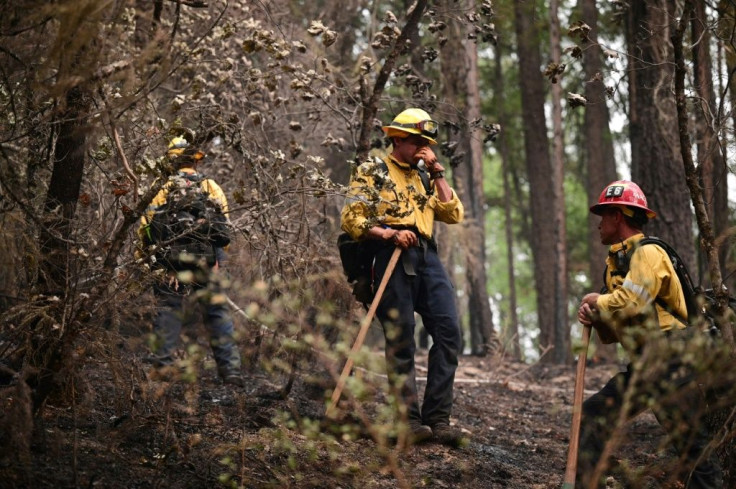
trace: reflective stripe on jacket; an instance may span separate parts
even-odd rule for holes
[[[678,320],[664,308],[653,302],[659,297],[670,309],[683,318],[687,318],[687,310],[683,290],[667,253],[659,246],[652,244],[637,247],[638,242],[645,237],[640,233],[610,247],[607,263],[606,285],[609,292],[599,296],[596,304],[602,319],[615,327],[620,339],[633,332],[626,329],[633,327],[648,329],[658,326],[664,332],[674,328],[683,329],[687,326]],[[617,274],[615,254],[624,247],[628,250],[634,249],[630,256],[629,270],[625,277]],[[652,311],[652,305],[656,310],[656,323]]]

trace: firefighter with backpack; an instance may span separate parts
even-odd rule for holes
[[[698,387],[697,369],[689,361],[693,355],[687,355],[685,348],[695,327],[688,327],[688,312],[681,282],[665,249],[655,244],[644,244],[643,227],[657,214],[648,208],[646,198],[639,186],[629,180],[614,181],[602,191],[598,203],[589,208],[591,212],[600,216],[599,231],[602,244],[609,246],[604,288],[601,293],[589,293],[583,297],[578,312],[578,322],[595,328],[603,343],[621,342],[631,361],[624,372],[618,373],[598,392],[583,402],[577,481],[580,488],[606,487],[602,480],[594,480],[596,467],[607,443],[622,423],[651,408],[679,457],[673,473],[690,489],[721,488],[722,484],[718,462],[708,446],[710,439],[704,424],[705,400]]]
[[[228,311],[227,304],[219,290],[216,272],[221,268],[225,258],[224,248],[229,244],[229,224],[227,220],[228,205],[226,197],[218,184],[198,173],[197,169],[205,154],[182,137],[175,137],[169,142],[167,156],[176,170],[153,199],[142,217],[138,233],[142,244],[141,253],[150,257],[158,277],[154,284],[154,294],[157,300],[157,312],[153,326],[155,340],[151,362],[158,366],[172,365],[182,326],[192,324],[200,312],[209,331],[211,345],[219,375],[225,384],[245,386],[240,372],[241,358],[233,337],[233,323]]]
[[[448,445],[458,445],[464,440],[459,428],[450,425],[454,378],[462,345],[455,302],[455,291],[438,256],[433,234],[433,224],[435,220],[450,224],[459,223],[463,218],[463,205],[444,177],[444,170],[430,146],[437,143],[438,125],[423,109],[411,108],[398,114],[389,125],[382,128],[392,144],[392,151],[381,163],[367,162],[358,167],[350,182],[350,194],[341,215],[342,229],[355,240],[375,242],[374,284],[380,283],[394,249],[399,246],[402,250],[400,262],[391,276],[376,312],[383,327],[386,341],[385,353],[389,377],[393,383],[400,379],[399,397],[415,443],[433,438]],[[429,352],[427,382],[423,402],[420,409],[415,374],[415,312],[422,316],[424,326],[432,337],[433,344]],[[425,189],[420,162],[425,163],[431,183],[430,193]]]

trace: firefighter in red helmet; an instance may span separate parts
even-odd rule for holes
[[[592,479],[605,445],[615,430],[622,429],[621,422],[632,418],[648,408],[652,409],[680,457],[676,475],[688,489],[722,488],[721,471],[716,458],[708,451],[709,437],[702,419],[705,409],[705,402],[698,388],[696,372],[682,353],[689,331],[683,289],[667,252],[657,244],[639,244],[645,238],[643,227],[657,214],[649,208],[645,195],[635,182],[621,180],[610,183],[602,192],[597,203],[590,207],[591,212],[600,216],[599,231],[602,244],[609,246],[604,288],[601,293],[589,293],[583,297],[578,312],[579,323],[594,326],[603,343],[620,342],[631,360],[625,371],[617,374],[598,392],[584,402],[577,473],[578,488],[606,487],[602,481]]]

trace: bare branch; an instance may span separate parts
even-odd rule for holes
[[[356,152],[356,161],[360,161],[366,157],[370,147],[370,133],[373,127],[373,120],[377,112],[377,106],[379,101],[398,58],[405,46],[407,41],[412,37],[425,10],[427,5],[427,0],[418,0],[409,15],[407,22],[402,30],[379,72],[371,95],[367,98],[367,93],[363,92],[363,110],[360,135]]]
[[[207,8],[209,5],[203,1],[199,0],[166,0],[174,3],[194,8]]]
[[[134,187],[133,196],[134,201],[138,200],[137,199],[138,193],[138,180],[131,168],[128,161],[124,151],[123,150],[119,135],[116,127],[111,122],[113,133],[115,145],[126,173],[133,182]]]
[[[726,315],[729,311],[728,304],[728,291],[723,285],[719,259],[712,225],[707,210],[697,172],[692,157],[692,150],[690,136],[688,130],[688,114],[685,90],[685,76],[687,71],[683,50],[683,38],[685,30],[692,14],[693,6],[691,0],[685,0],[679,23],[673,31],[672,39],[675,61],[675,94],[681,155],[683,160],[687,183],[691,197],[701,238],[701,245],[707,257],[710,278],[717,301],[717,316],[716,321],[725,341],[730,345],[734,346],[734,336],[729,322],[725,321]]]

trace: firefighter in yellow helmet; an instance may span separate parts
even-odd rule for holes
[[[189,167],[193,167],[203,159],[205,155],[202,151],[192,145],[183,137],[179,136],[172,138],[168,144],[167,157],[178,167],[184,166]]]
[[[373,271],[374,286],[380,282],[395,247],[403,249],[401,263],[392,274],[376,312],[385,332],[388,370],[392,382],[401,379],[400,396],[405,406],[410,430],[415,442],[427,441],[432,438],[442,443],[456,446],[463,443],[464,435],[456,426],[450,426],[455,371],[462,346],[453,287],[437,253],[437,246],[433,236],[434,221],[452,224],[462,222],[464,212],[462,204],[444,177],[444,170],[430,146],[437,143],[438,125],[423,109],[411,108],[398,114],[383,130],[392,143],[392,152],[381,161],[364,163],[357,170],[350,183],[350,193],[341,215],[342,229],[356,240],[371,240],[377,249]],[[420,408],[415,377],[415,312],[422,316],[424,327],[434,340],[428,356],[429,372],[423,401]],[[381,200],[371,199],[377,190]]]
[[[226,384],[245,386],[240,372],[241,358],[233,337],[233,323],[225,303],[213,300],[220,288],[216,273],[222,267],[225,257],[224,247],[229,243],[227,218],[228,202],[220,186],[197,171],[205,153],[182,137],[175,137],[168,143],[167,156],[177,170],[153,199],[142,217],[139,232],[143,249],[151,250],[146,254],[156,258],[152,266],[162,274],[153,286],[158,305],[153,327],[155,338],[152,357],[148,359],[157,366],[173,365],[174,358],[182,327],[191,323],[195,318],[193,309],[200,309],[210,334],[211,344],[219,375]],[[179,222],[168,217],[171,213],[181,217],[181,221],[195,231],[173,232]],[[193,278],[186,283],[181,281],[189,272]],[[177,200],[182,203],[178,208],[171,205]],[[191,221],[198,223],[201,227],[191,227]]]
[[[600,217],[599,231],[602,244],[609,246],[604,292],[584,295],[579,308],[578,319],[581,324],[593,326],[604,343],[620,342],[632,360],[625,371],[618,373],[597,393],[583,403],[578,469],[577,473],[578,487],[605,487],[603,481],[590,480],[604,448],[615,429],[624,429],[620,419],[630,419],[651,407],[679,456],[675,477],[680,477],[689,489],[722,488],[721,471],[716,458],[708,452],[709,436],[704,425],[705,401],[699,390],[695,371],[676,350],[676,345],[688,341],[687,310],[682,286],[667,252],[655,243],[639,244],[644,239],[643,228],[657,214],[648,207],[647,198],[637,184],[630,181],[621,180],[610,183],[601,193],[598,201],[589,210]]]
[[[415,108],[410,108],[398,114],[390,124],[382,128],[388,138],[398,137],[405,138],[410,134],[418,135],[425,139],[431,145],[437,144],[436,139],[438,135],[438,124],[432,120],[428,113],[421,109]]]

